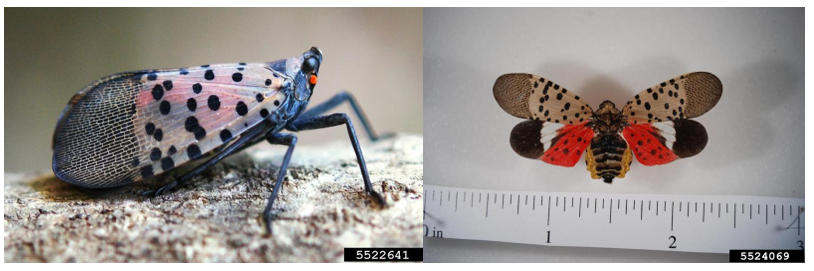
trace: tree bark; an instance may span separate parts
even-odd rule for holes
[[[362,146],[374,188],[385,197],[386,206],[381,206],[364,192],[362,179],[351,145],[344,140],[319,146],[298,145],[272,212],[277,215],[271,236],[266,235],[262,215],[286,147],[278,146],[257,146],[228,158],[191,181],[162,196],[151,198],[140,196],[141,192],[156,188],[190,169],[192,165],[170,172],[164,178],[114,189],[84,189],[59,180],[51,173],[5,173],[4,196],[5,262],[343,262],[343,247],[422,247],[423,137],[403,134],[374,143],[365,142]]]

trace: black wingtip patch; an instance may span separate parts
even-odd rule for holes
[[[514,151],[521,156],[532,159],[538,159],[544,155],[544,146],[541,141],[541,132],[543,123],[539,121],[528,120],[520,123],[515,126],[511,132],[510,141],[511,146]]]
[[[708,137],[705,128],[698,122],[691,120],[683,119],[685,120],[677,120],[673,121],[676,134],[676,140],[673,145],[672,150],[679,158],[691,157],[701,152],[705,147],[708,141]]]

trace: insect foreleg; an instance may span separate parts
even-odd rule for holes
[[[286,174],[286,170],[288,165],[297,141],[297,137],[292,134],[275,134],[270,132],[266,134],[266,140],[271,144],[286,145],[288,148],[281,164],[279,171],[272,193],[268,199],[267,205],[263,214],[266,222],[266,231],[268,234],[272,234],[272,228],[271,228],[274,217],[271,213],[272,206],[277,194],[282,186],[282,182]]]
[[[151,194],[158,196],[191,179],[228,156],[242,149],[242,147],[251,142],[254,137],[266,130],[266,127],[262,126],[258,126],[241,135],[239,139],[205,162],[194,169],[177,178],[172,182],[154,191],[152,190],[144,192],[142,195],[147,196]]]
[[[346,91],[341,91],[328,100],[322,103],[308,109],[299,116],[300,119],[309,119],[321,115],[338,106],[343,102],[347,101],[360,121],[371,141],[376,141],[383,138],[388,138],[393,136],[393,134],[389,133],[382,135],[377,135],[372,128],[368,119],[352,94]]]
[[[383,197],[372,189],[372,186],[365,162],[352,121],[345,113],[337,113],[329,115],[306,118],[300,117],[286,126],[286,129],[292,131],[299,131],[325,128],[342,125],[346,125],[349,137],[353,146],[364,182],[366,192],[373,196],[381,205],[384,205],[384,201]]]

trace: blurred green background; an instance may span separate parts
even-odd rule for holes
[[[72,95],[85,85],[109,74],[134,70],[161,68],[176,68],[206,64],[269,61],[296,56],[315,45],[324,52],[324,62],[320,68],[319,83],[311,100],[311,105],[326,100],[342,88],[354,93],[377,132],[398,132],[423,133],[422,12],[422,8],[242,8],[238,9],[194,8],[121,8],[85,9],[77,8],[39,9],[5,8],[5,87],[4,92],[5,172],[50,170],[51,156],[51,138],[58,116]],[[298,133],[300,144],[312,144],[332,140],[347,140],[346,129],[337,127],[324,130]],[[368,141],[357,120],[356,127],[362,142]],[[335,111],[351,113],[350,106],[344,105]]]

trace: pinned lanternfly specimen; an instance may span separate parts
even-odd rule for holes
[[[676,77],[640,92],[619,111],[611,101],[603,101],[596,112],[575,94],[549,80],[529,74],[504,74],[496,80],[493,90],[495,99],[504,111],[516,117],[530,119],[516,125],[511,132],[510,142],[514,151],[524,157],[541,160],[550,164],[573,168],[584,151],[587,168],[593,179],[601,179],[610,184],[614,178],[623,178],[628,171],[634,154],[640,163],[647,166],[660,165],[700,153],[706,145],[708,140],[706,130],[701,124],[689,119],[703,115],[717,104],[722,94],[722,85],[719,79],[711,73],[695,72]]]
[[[145,195],[159,195],[187,181],[231,154],[262,141],[288,146],[264,213],[267,232],[271,233],[271,208],[280,187],[298,138],[293,134],[281,133],[283,129],[294,132],[346,125],[364,182],[364,188],[379,204],[384,204],[382,197],[373,190],[360,146],[350,118],[345,113],[323,114],[344,102],[349,102],[372,141],[378,139],[352,95],[343,91],[326,102],[305,110],[317,81],[319,68],[323,58],[320,50],[312,48],[300,56],[268,63],[244,63],[209,65],[187,68],[136,71],[117,74],[100,79],[81,89],[70,101],[59,118],[53,138],[53,154],[52,168],[57,177],[72,184],[93,188],[116,187],[148,179],[193,160],[207,158],[205,162],[156,191],[147,191]]]

